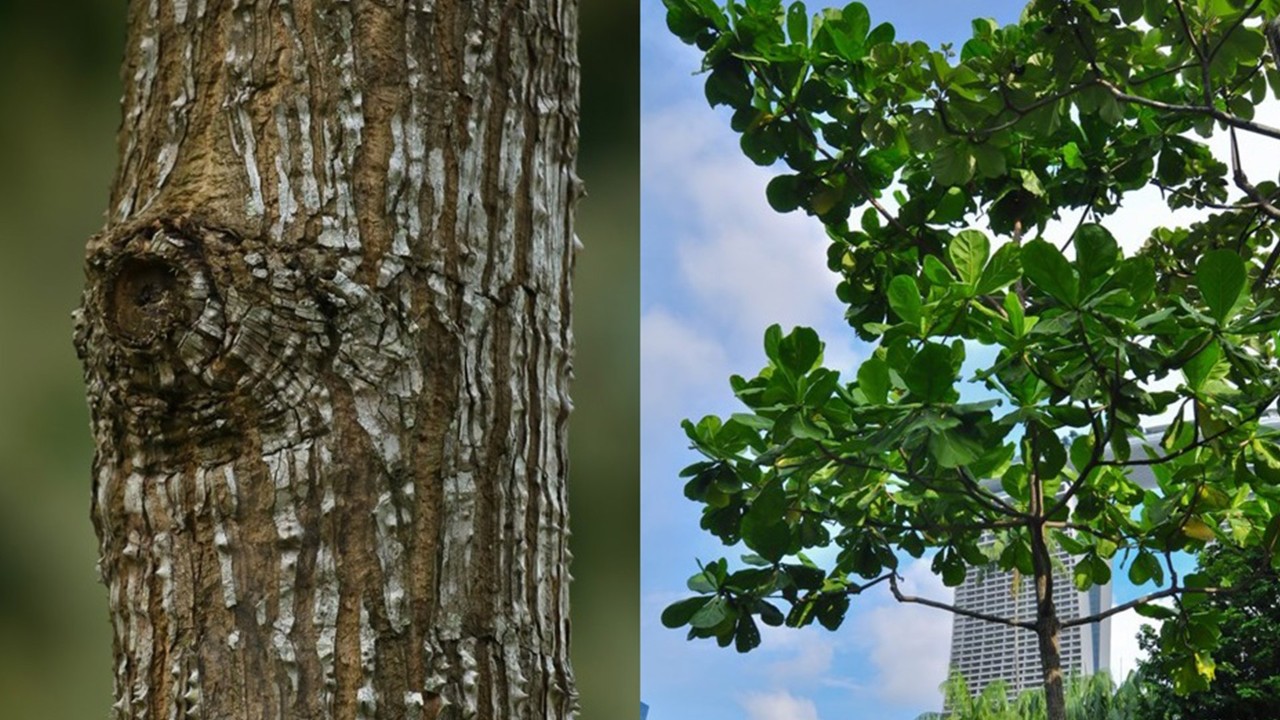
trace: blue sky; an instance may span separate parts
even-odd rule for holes
[[[800,213],[778,215],[766,203],[763,189],[773,173],[742,158],[723,107],[713,112],[703,98],[700,53],[669,35],[659,0],[642,0],[642,428],[641,693],[653,720],[696,718],[700,720],[832,720],[839,718],[911,720],[923,711],[939,709],[949,650],[951,615],[919,606],[899,606],[885,593],[858,597],[840,631],[762,627],[762,647],[744,656],[708,641],[687,642],[682,631],[664,629],[657,618],[665,605],[690,594],[683,583],[696,569],[695,559],[737,558],[742,550],[725,547],[698,528],[699,506],[683,498],[678,470],[696,460],[679,425],[681,419],[738,411],[726,380],[732,373],[752,375],[762,366],[761,334],[770,323],[814,326],[827,344],[826,365],[850,373],[872,348],[854,339],[833,292],[837,278],[825,268],[826,239],[818,222]],[[969,35],[972,17],[993,17],[1003,25],[1015,21],[1024,3],[1007,0],[868,0],[873,22],[893,22],[899,38],[961,44]],[[1126,246],[1140,245],[1154,221],[1184,224],[1190,215],[1172,216],[1155,195],[1137,198],[1108,224]],[[1128,612],[1113,625],[1113,663],[1132,668],[1137,620]],[[906,565],[903,574],[916,593],[947,601],[951,594],[922,562]],[[1119,603],[1139,592],[1122,580],[1113,590]],[[1269,168],[1253,177],[1275,177],[1274,161]]]

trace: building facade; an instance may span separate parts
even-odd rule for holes
[[[951,670],[962,675],[971,693],[977,694],[997,680],[1003,681],[1011,698],[1028,689],[1040,687],[1043,679],[1036,635],[1032,631],[954,614],[950,662]],[[1034,620],[1036,613],[1034,578],[993,569],[973,568],[955,592],[955,606],[1017,621]],[[1060,637],[1063,672],[1069,677],[1094,673],[1109,666],[1110,642],[1110,619],[1101,622],[1064,629]],[[1111,585],[1093,588],[1083,593],[1076,591],[1072,581],[1072,559],[1059,548],[1054,555],[1054,601],[1062,620],[1094,614],[1111,607]]]

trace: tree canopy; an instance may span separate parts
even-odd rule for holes
[[[1153,591],[1119,608],[1179,618],[1161,643],[1186,649],[1174,663],[1177,690],[1187,692],[1211,679],[1221,606],[1206,600],[1223,591],[1201,573],[1178,577],[1171,555],[1215,543],[1273,551],[1280,528],[1280,436],[1260,422],[1280,395],[1275,220],[1280,219],[1275,178],[1253,178],[1237,147],[1240,133],[1280,139],[1280,130],[1255,120],[1255,108],[1280,93],[1274,48],[1278,0],[1035,0],[1009,27],[975,19],[972,38],[958,48],[902,40],[858,3],[811,13],[802,2],[665,0],[670,31],[702,50],[708,103],[728,106],[746,157],[777,170],[766,199],[779,212],[803,211],[821,222],[830,240],[828,258],[851,329],[875,348],[851,377],[823,365],[823,342],[812,329],[770,327],[764,334],[765,367],[755,376],[729,379],[744,412],[684,424],[700,460],[684,470],[686,496],[705,505],[701,526],[726,543],[747,546],[741,567],[722,559],[703,564],[688,583],[696,595],[667,607],[663,622],[746,652],[761,642],[757,624],[839,627],[854,597],[881,582],[902,602],[919,602],[1032,630],[1039,636],[1050,718],[1064,717],[1058,633],[1102,617],[1060,619],[1054,604],[1050,553],[1056,544],[1074,556],[1073,582],[1080,591],[1112,580],[1112,559],[1126,559],[1129,579]],[[899,558],[927,556],[947,586],[961,584],[970,567],[992,563],[1034,578],[1038,605],[1034,620],[998,618],[903,594],[898,585]],[[1142,188],[1155,188],[1170,208],[1197,208],[1202,218],[1186,227],[1158,228],[1147,237],[1116,237],[1109,225],[1121,203]],[[1217,158],[1203,138],[1224,133],[1231,150]],[[961,401],[963,381],[982,387],[989,400]],[[834,561],[819,565],[805,551],[835,545]],[[975,348],[995,361],[961,374]],[[1142,487],[1131,474],[1140,465],[1155,474],[1155,487]],[[1158,443],[1143,440],[1155,422],[1168,422]],[[1148,603],[1172,597],[1173,610]]]
[[[1157,632],[1146,627],[1140,645],[1150,654],[1140,665],[1137,676],[1152,695],[1150,720],[1191,720],[1203,718],[1231,718],[1235,720],[1269,720],[1280,714],[1280,575],[1268,563],[1269,558],[1256,548],[1240,554],[1222,546],[1213,546],[1202,555],[1201,562],[1204,574],[1214,583],[1239,588],[1237,593],[1209,601],[1221,614],[1221,634],[1216,640],[1217,676],[1213,684],[1183,696],[1175,694],[1171,680],[1187,666],[1182,657],[1187,651],[1177,643],[1162,642],[1162,635],[1179,633],[1178,619],[1172,619]]]

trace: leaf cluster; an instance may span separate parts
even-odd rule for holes
[[[953,587],[976,565],[1047,577],[1050,545],[1067,551],[1078,590],[1109,582],[1118,559],[1133,582],[1161,588],[1132,604],[1148,614],[1175,613],[1188,630],[1167,640],[1192,650],[1181,666],[1198,677],[1211,676],[1212,616],[1197,610],[1218,589],[1174,573],[1173,552],[1198,552],[1210,543],[1274,548],[1280,528],[1280,444],[1264,419],[1280,392],[1276,355],[1280,302],[1272,280],[1276,184],[1250,182],[1237,156],[1222,162],[1199,139],[1218,128],[1280,137],[1280,131],[1253,122],[1255,104],[1280,92],[1280,75],[1265,50],[1262,20],[1280,12],[1279,0],[1032,1],[1014,26],[978,19],[961,49],[901,41],[857,2],[811,15],[800,2],[665,0],[670,30],[703,50],[708,102],[728,106],[745,155],[760,165],[786,167],[769,185],[766,199],[779,212],[803,211],[821,220],[831,241],[828,258],[853,331],[877,344],[851,378],[822,365],[823,343],[813,329],[769,327],[763,340],[767,364],[755,377],[730,379],[744,412],[684,424],[693,448],[705,457],[684,470],[686,497],[703,504],[702,527],[730,545],[745,544],[744,570],[716,560],[689,581],[695,596],[667,608],[663,622],[747,651],[760,642],[755,617],[768,624],[839,626],[852,597],[884,582],[900,601],[964,610],[902,594],[896,580],[901,557],[931,557],[931,568]],[[1198,207],[1210,214],[1191,226],[1118,241],[1106,224],[1129,192],[1154,185],[1172,208]],[[1050,221],[1076,218],[1065,240],[1046,237]],[[975,384],[993,400],[965,401],[966,387]],[[1176,611],[1148,603],[1163,596],[1179,598]],[[1148,431],[1157,416],[1174,418],[1159,434]],[[816,549],[833,549],[831,563],[815,564]],[[970,354],[992,361],[969,371]]]

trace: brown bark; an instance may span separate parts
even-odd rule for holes
[[[1042,668],[1047,720],[1066,720],[1065,694],[1060,645],[1061,624],[1054,601],[1054,576],[1046,526],[1048,508],[1042,483],[1033,463],[1028,463],[1031,467],[1029,514],[1034,518],[1029,528],[1032,560],[1035,581],[1037,617],[1035,625]],[[1032,427],[1029,433],[1029,440],[1034,451],[1037,436],[1037,428]]]
[[[131,3],[118,169],[105,229],[90,241],[76,343],[84,361],[95,441],[93,513],[115,634],[116,718],[569,718],[577,704],[569,662],[565,433],[570,369],[569,278],[573,260],[572,209],[580,190],[573,168],[577,142],[576,8],[571,0],[457,2],[151,0]]]
[[[1037,611],[1036,630],[1043,674],[1043,684],[1046,702],[1047,720],[1066,720],[1065,693],[1060,644],[1061,624],[1053,599],[1054,585],[1053,574],[1043,526],[1034,531],[1032,547],[1036,573]]]

